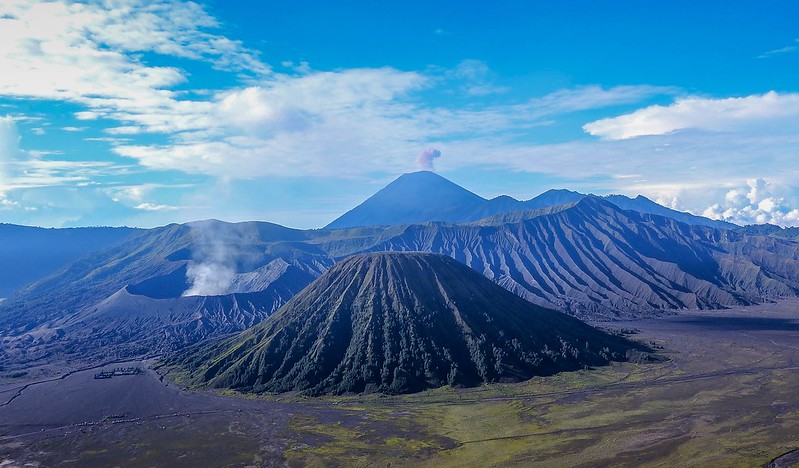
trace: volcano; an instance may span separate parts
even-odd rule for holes
[[[304,391],[311,394],[338,394],[367,392],[410,393],[446,385],[473,386],[489,382],[518,382],[537,376],[607,364],[613,360],[624,360],[628,351],[644,347],[598,330],[574,318],[532,304],[512,294],[456,260],[439,254],[386,252],[351,256],[339,262],[265,321],[235,337],[194,348],[176,359],[190,370],[196,383],[251,392]]]

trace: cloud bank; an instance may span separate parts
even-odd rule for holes
[[[621,140],[647,135],[662,135],[683,129],[696,129],[720,132],[750,130],[764,127],[773,123],[784,126],[786,118],[799,125],[799,93],[779,94],[772,91],[764,94],[733,98],[714,99],[693,97],[682,98],[667,106],[656,105],[640,109],[632,113],[613,118],[601,119],[584,125],[583,129],[589,134],[611,140]]]

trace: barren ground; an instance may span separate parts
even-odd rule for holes
[[[635,329],[634,339],[660,346],[667,361],[651,364],[629,363],[535,379],[519,384],[498,384],[469,389],[446,388],[405,396],[387,397],[375,395],[314,399],[293,395],[251,397],[185,391],[163,380],[152,369],[143,375],[94,380],[95,369],[73,373],[61,379],[39,382],[17,378],[0,380],[0,466],[240,466],[305,465],[556,466],[760,466],[799,447],[799,300],[722,311],[686,312],[665,318],[601,324],[609,328]],[[788,467],[798,457],[789,454],[779,462]],[[153,361],[135,365],[155,367]]]

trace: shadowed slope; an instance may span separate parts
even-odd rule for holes
[[[94,251],[108,247],[134,235],[142,230],[127,228],[98,227],[49,229],[0,223],[0,297],[5,297],[29,283],[54,272],[60,268]]]
[[[419,253],[380,253],[354,256],[341,261],[264,322],[234,338],[196,349],[178,360],[192,369],[195,379],[215,387],[230,387],[245,391],[333,393],[365,392],[406,393],[447,385],[473,386],[485,382],[526,380],[534,376],[604,364],[624,359],[627,351],[640,346],[602,332],[568,316],[530,304],[447,256]]]

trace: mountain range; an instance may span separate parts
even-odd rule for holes
[[[354,208],[327,225],[326,229],[333,229],[379,225],[388,226],[414,224],[436,221],[463,223],[473,222],[499,214],[533,210],[577,202],[589,195],[563,189],[551,189],[530,200],[520,201],[506,195],[485,199],[430,171],[422,171],[403,175]],[[622,209],[664,216],[689,224],[728,229],[737,227],[736,225],[666,208],[642,196],[631,198],[621,195],[607,195],[605,199]]]
[[[691,216],[650,214],[620,207],[609,198],[583,195],[565,191],[551,191],[526,204],[524,210],[495,213],[471,222],[442,221],[330,229],[296,230],[265,222],[228,223],[205,221],[135,231],[14,292],[0,306],[0,365],[47,360],[59,352],[88,359],[99,356],[128,356],[143,352],[165,353],[211,337],[242,330],[265,319],[338,262],[351,255],[387,251],[422,251],[449,256],[531,303],[589,320],[658,315],[682,309],[709,309],[752,304],[799,295],[799,242],[773,236],[752,234],[745,228],[726,229],[705,225],[713,222]],[[442,203],[430,203],[431,193],[421,196],[411,190],[404,199],[415,199],[420,211],[454,206],[444,200],[482,200],[471,196],[449,197],[444,194],[468,192],[445,180],[436,190]],[[424,172],[400,177],[388,193],[398,193],[396,183],[410,181],[410,187],[429,187],[444,178]],[[375,205],[373,196],[363,205]]]

